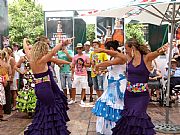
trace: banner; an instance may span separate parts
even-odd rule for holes
[[[46,30],[47,36],[50,40],[51,42],[51,47],[54,47],[57,43],[58,45],[59,41],[65,38],[69,38],[73,37],[73,17],[47,17],[46,20],[46,28],[47,26]]]
[[[119,41],[120,46],[123,46],[124,44],[124,19],[107,17],[97,17],[96,29],[96,33],[97,37],[101,42],[101,44],[103,44],[108,41],[115,40]]]

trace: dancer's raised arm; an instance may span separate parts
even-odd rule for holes
[[[124,55],[124,54],[117,51],[110,50],[98,48],[99,49],[95,49],[94,52],[101,53],[99,52],[103,52],[115,58],[118,57],[119,59],[118,58],[119,62],[118,64],[125,64],[127,60],[126,55]],[[116,59],[115,61],[117,61]]]
[[[156,50],[156,51],[148,53],[146,56],[146,60],[149,61],[151,61],[158,57],[160,55],[167,51],[169,45],[168,44],[167,42],[166,44]]]
[[[69,44],[70,42],[71,44],[71,40],[74,38],[68,38],[70,39],[65,39],[67,40],[63,41],[57,45],[49,52],[41,58],[41,62],[42,62],[46,63],[50,61],[53,56],[55,56],[55,55],[58,51],[62,49],[62,46],[65,46]],[[40,40],[39,42],[41,42]]]
[[[95,70],[98,71],[100,67],[101,68],[105,68],[109,66],[116,65],[120,65],[118,64],[122,65],[126,63],[121,64],[123,63],[122,62],[120,58],[118,57],[117,57],[112,60],[105,61],[96,65],[95,66]]]
[[[57,45],[50,51],[40,59],[40,62],[45,63],[49,62],[50,60],[51,62],[52,57],[55,56],[55,55],[58,51],[59,50],[62,48],[63,44],[61,43],[60,43]],[[38,43],[38,42],[37,41],[37,43]],[[32,53],[33,53],[33,52],[32,51]]]
[[[28,59],[30,58],[30,51],[28,43],[28,38],[24,38],[23,41],[23,48]]]
[[[62,64],[70,64],[71,62],[59,59],[55,58],[51,58],[50,62],[52,62],[58,65],[59,66]]]

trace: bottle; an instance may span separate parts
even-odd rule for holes
[[[106,39],[105,43],[109,41],[112,41],[111,28],[111,26],[108,26],[106,30]]]
[[[105,44],[104,35],[102,33],[101,38],[101,43],[100,48],[104,49],[105,48]]]
[[[115,21],[114,32],[112,36],[112,40],[116,40],[119,41],[120,46],[123,46],[124,44],[124,36],[123,25],[123,21],[118,18],[117,17]]]
[[[62,33],[62,26],[61,21],[58,21],[57,24],[57,33],[56,40],[56,44],[58,44],[61,39]]]
[[[57,33],[62,33],[62,28],[61,21],[58,21],[57,24]]]

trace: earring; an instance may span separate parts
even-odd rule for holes
[[[133,58],[134,56],[134,50],[132,48],[131,55]]]

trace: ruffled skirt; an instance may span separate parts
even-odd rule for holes
[[[113,135],[153,135],[155,134],[153,122],[152,124],[151,119],[146,112],[149,101],[149,94],[146,90],[146,92],[142,92],[136,93],[130,92],[126,90],[125,94],[125,98],[124,103],[125,101],[125,107],[123,111],[121,113],[122,118],[120,119],[116,122],[116,126],[112,129],[113,133]]]
[[[102,96],[97,100],[95,105],[92,110],[92,113],[97,116],[96,129],[96,131],[102,134],[106,134],[107,135],[111,134],[111,129],[115,126],[115,122],[119,120],[121,117],[120,112],[122,111],[124,104],[124,94],[126,86],[126,79],[124,79],[114,80],[114,78],[110,78],[109,80],[108,78],[108,85],[107,90],[105,90]]]
[[[50,82],[39,83],[35,88],[36,90],[37,100],[38,98],[36,106],[35,113],[32,123],[27,129],[24,133],[26,135],[67,135],[71,133],[67,130],[66,122],[70,120],[69,119],[66,111],[68,110],[67,103],[67,99],[63,92],[58,89],[59,90],[52,90],[51,87]]]

